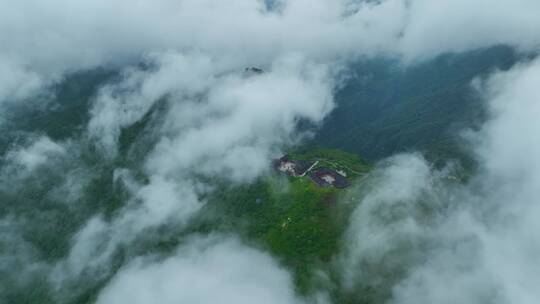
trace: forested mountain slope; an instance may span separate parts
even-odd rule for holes
[[[506,70],[517,61],[517,55],[512,49],[502,46],[461,54],[447,54],[427,62],[405,66],[387,59],[377,59],[361,61],[351,67],[351,76],[336,96],[337,107],[327,119],[317,135],[315,140],[318,144],[338,148],[361,155],[370,160],[376,160],[396,152],[417,149],[422,150],[433,158],[439,158],[460,156],[456,143],[459,132],[466,128],[473,127],[484,119],[485,115],[481,99],[471,85],[472,80],[497,69]]]

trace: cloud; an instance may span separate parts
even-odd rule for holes
[[[124,70],[119,80],[102,88],[98,94],[91,110],[91,118],[87,129],[89,139],[99,147],[98,151],[111,161],[119,156],[119,140],[122,130],[140,121],[160,105],[165,105],[166,111],[152,116],[152,131],[156,144],[147,146],[149,153],[143,158],[142,169],[148,180],[142,181],[134,177],[133,168],[116,168],[114,183],[125,187],[131,199],[110,218],[97,214],[86,222],[72,239],[72,247],[67,257],[56,264],[50,277],[59,290],[88,275],[98,281],[113,274],[112,262],[120,247],[131,258],[129,249],[144,233],[166,225],[173,225],[181,230],[194,218],[205,203],[203,197],[213,190],[213,181],[222,180],[235,183],[250,182],[269,169],[269,160],[278,154],[281,146],[298,141],[307,135],[297,131],[298,121],[308,121],[318,125],[333,108],[332,94],[334,87],[333,74],[339,70],[339,66],[331,68],[324,64],[311,62],[298,55],[283,56],[264,66],[265,72],[255,76],[244,72],[245,62],[238,63],[226,58],[200,52],[183,52],[167,51],[153,53],[147,56],[143,66],[129,67]]]
[[[293,142],[303,135],[296,131],[298,121],[305,120],[319,125],[333,107],[332,93],[334,85],[326,66],[313,64],[296,57],[289,57],[278,61],[264,74],[247,78],[239,73],[228,74],[218,78],[207,90],[205,98],[182,100],[175,103],[167,114],[166,122],[172,136],[163,137],[158,143],[155,150],[150,156],[146,165],[148,172],[168,176],[179,171],[186,171],[213,176],[225,177],[234,181],[249,181],[268,169],[268,161],[281,145]]]
[[[167,52],[159,54],[155,53],[147,57],[146,62],[156,67],[149,71],[135,68],[128,68],[124,71],[122,81],[102,87],[91,111],[92,116],[88,127],[90,136],[98,142],[101,147],[107,154],[116,155],[119,136],[122,128],[128,127],[141,119],[151,108],[156,102],[169,96],[177,98],[189,98],[202,93],[214,83],[214,74],[222,72],[218,68],[214,68],[209,57],[198,54],[187,56],[177,53]]]
[[[414,216],[417,211],[416,203],[431,190],[431,171],[429,166],[420,155],[398,155],[384,161],[379,168],[370,174],[367,194],[362,194],[362,201],[352,215],[352,220],[348,229],[347,237],[350,241],[347,247],[348,253],[345,259],[345,280],[348,289],[352,289],[356,280],[368,280],[371,274],[362,272],[362,264],[379,264],[383,258],[381,252],[391,252],[403,245],[411,235],[416,236],[418,231],[422,229],[420,224],[416,222]],[[403,261],[399,260],[397,265]]]
[[[285,54],[298,53],[311,59],[326,62],[339,58],[348,60],[360,56],[392,55],[409,61],[430,58],[444,52],[458,52],[500,44],[509,44],[525,51],[537,50],[540,42],[537,37],[540,24],[534,13],[540,8],[538,2],[533,0],[520,0],[516,2],[479,0],[469,1],[386,0],[380,1],[320,0],[316,1],[300,0],[280,1],[270,10],[263,0],[233,0],[226,3],[214,0],[154,1],[80,1],[76,3],[64,0],[55,0],[46,2],[33,0],[22,3],[4,3],[0,19],[0,35],[10,42],[0,46],[0,77],[10,80],[2,83],[0,100],[28,95],[42,84],[58,81],[64,73],[99,66],[121,65],[138,60],[146,54],[171,50],[179,52],[198,51],[214,57],[228,58],[229,63],[256,65],[268,63]]]
[[[456,169],[434,170],[420,157],[413,155],[396,157],[376,172],[352,218],[348,233],[351,243],[343,257],[343,264],[355,268],[344,273],[344,279],[356,280],[349,288],[373,284],[386,290],[386,297],[392,303],[535,303],[540,296],[536,287],[540,283],[538,250],[539,228],[537,218],[540,212],[537,202],[540,195],[539,181],[540,147],[531,137],[533,130],[537,129],[536,116],[539,110],[537,82],[540,78],[540,61],[536,60],[521,65],[507,72],[499,72],[484,82],[483,91],[489,102],[491,118],[475,136],[473,143],[482,167],[465,183],[456,182]]]
[[[51,139],[45,136],[43,136],[34,140],[28,147],[10,151],[9,152],[6,157],[8,162],[10,162],[14,165],[19,167],[27,173],[32,171],[39,166],[44,164],[52,157],[61,156],[66,152],[65,148],[61,145],[52,141]]]
[[[0,167],[0,191],[11,192],[16,192],[25,187],[23,182],[32,179],[36,180],[41,176],[40,171],[49,170],[53,167],[60,168],[60,167],[72,169],[67,162],[71,158],[67,151],[73,150],[69,143],[56,142],[45,136],[34,136],[30,135],[20,144],[12,146],[5,154],[2,158],[2,167]]]
[[[49,85],[61,81],[64,74],[101,66],[122,71],[118,79],[101,88],[90,111],[91,119],[82,140],[90,140],[114,176],[111,187],[124,187],[129,194],[113,214],[92,214],[71,238],[72,247],[65,258],[54,263],[50,277],[62,289],[64,282],[87,276],[100,280],[112,275],[111,261],[120,248],[127,250],[126,259],[133,258],[129,249],[146,232],[173,223],[183,229],[199,211],[213,185],[199,177],[236,183],[250,182],[268,169],[268,161],[284,145],[293,143],[306,134],[297,131],[299,121],[320,124],[333,107],[332,97],[342,63],[364,56],[392,56],[411,62],[425,60],[447,51],[461,52],[498,44],[509,44],[525,52],[538,50],[540,22],[534,13],[540,9],[537,0],[523,0],[513,3],[498,1],[443,1],[411,0],[363,1],[301,0],[279,1],[269,10],[264,1],[239,0],[81,1],[0,1],[0,36],[9,42],[0,45],[0,103],[23,99]],[[527,282],[537,282],[536,274],[522,271],[523,263],[537,265],[533,257],[535,233],[533,217],[537,210],[530,202],[537,198],[538,147],[534,139],[536,108],[537,61],[497,75],[482,85],[491,103],[494,117],[479,134],[477,148],[483,171],[464,186],[453,184],[453,169],[435,171],[418,155],[393,157],[374,173],[364,200],[355,212],[348,236],[351,244],[342,260],[351,268],[344,276],[352,282],[350,289],[372,272],[363,268],[371,263],[384,270],[400,269],[388,288],[397,304],[414,299],[419,302],[467,301],[514,298],[525,304],[537,295]],[[166,278],[183,282],[189,277],[169,269],[189,268],[206,290],[220,283],[226,295],[238,300],[239,288],[270,295],[273,302],[295,302],[290,279],[269,257],[236,241],[221,240],[215,246],[198,240],[184,244],[174,256],[161,261],[141,257],[127,264],[100,296],[100,301],[119,301],[121,291],[139,285],[140,297],[162,293],[150,287]],[[71,154],[66,145],[42,137],[27,146],[9,151],[3,172],[27,172],[26,177],[38,176],[37,169],[61,162],[55,158]],[[147,145],[141,168],[118,165],[120,136],[123,130],[142,120],[162,103],[167,110],[151,118],[154,141]],[[195,290],[164,285],[163,295],[203,297]],[[79,184],[76,170],[66,170],[64,188]],[[241,72],[248,66],[262,67],[267,72],[249,77]],[[239,264],[235,268],[214,263],[219,255]],[[264,272],[254,274],[252,261],[265,264]],[[457,279],[455,285],[446,285],[440,278]],[[238,281],[246,275],[255,277],[253,282]],[[498,265],[502,259],[512,259],[503,268]],[[209,272],[230,277],[204,276]]]
[[[7,295],[20,288],[28,287],[33,285],[43,277],[43,273],[48,269],[48,265],[44,262],[39,260],[38,254],[33,246],[26,241],[21,233],[21,227],[22,223],[12,216],[0,217],[0,227],[2,230],[2,234],[0,237],[0,246],[2,250],[0,257],[0,294]],[[17,272],[17,276],[12,274]]]
[[[117,211],[117,215],[111,219],[106,219],[101,215],[96,215],[89,219],[73,238],[73,243],[68,256],[57,263],[51,275],[51,280],[60,287],[73,280],[80,279],[83,273],[93,273],[93,280],[98,281],[107,277],[112,270],[110,264],[115,254],[120,247],[130,246],[144,231],[174,222],[178,226],[184,227],[188,221],[201,207],[202,203],[190,181],[179,184],[157,177],[152,178],[149,184],[141,185],[134,181],[129,171],[119,173],[117,183],[127,183],[133,196],[124,207]]]
[[[536,51],[540,46],[540,41],[538,37],[539,22],[534,13],[540,8],[538,2],[534,1],[522,0],[511,2],[482,0],[468,1],[464,0],[448,1],[415,0],[410,2],[407,12],[407,21],[404,27],[399,48],[406,60],[429,58],[445,52],[462,52],[502,44],[510,45],[524,51]]]
[[[217,302],[236,303],[303,303],[295,294],[290,274],[279,266],[270,256],[258,250],[245,246],[236,239],[211,236],[209,237],[194,237],[181,246],[173,256],[161,260],[151,256],[138,258],[121,270],[100,294],[97,300],[97,304],[107,304],[124,302],[137,303],[213,303]]]
[[[59,141],[54,141],[46,135],[20,133],[18,143],[13,143],[2,158],[2,165],[0,169],[0,190],[1,194],[20,195],[20,190],[25,189],[30,193],[41,193],[39,198],[45,200],[50,199],[57,202],[75,202],[81,197],[84,188],[95,174],[81,158],[81,143],[73,140]]]
[[[112,159],[118,156],[118,139],[122,129],[140,120],[157,102],[166,102],[168,111],[161,116],[153,117],[159,121],[154,131],[157,145],[148,147],[150,152],[143,162],[143,172],[147,178],[144,182],[134,177],[133,168],[116,168],[114,185],[124,185],[131,198],[110,219],[98,214],[90,219],[73,238],[69,255],[57,264],[51,278],[61,288],[62,284],[81,277],[84,273],[93,273],[93,278],[102,279],[111,272],[110,263],[119,249],[128,247],[147,231],[173,223],[181,230],[194,218],[205,203],[204,197],[213,191],[214,182],[219,180],[235,183],[250,182],[268,170],[270,159],[277,154],[282,146],[299,140],[304,134],[297,132],[297,124],[301,119],[318,125],[333,106],[332,94],[333,86],[330,70],[324,65],[310,63],[297,56],[286,57],[276,62],[260,75],[246,75],[240,67],[233,70],[220,68],[219,61],[214,70],[213,60],[198,54],[180,54],[168,52],[163,54],[153,54],[149,69],[129,69],[120,82],[105,87],[96,100],[88,130],[89,135],[101,148],[100,152]]]
[[[29,96],[31,92],[35,92],[43,86],[43,76],[38,73],[22,67],[14,63],[9,59],[2,60],[0,56],[0,84],[0,101],[7,99],[13,99],[17,100],[25,98]]]

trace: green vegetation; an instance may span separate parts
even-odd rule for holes
[[[289,152],[289,156],[293,159],[315,161],[319,161],[316,167],[326,167],[345,172],[348,177],[354,178],[365,173],[370,170],[370,166],[357,155],[345,152],[341,150],[324,148],[313,146],[307,146]]]
[[[268,249],[294,272],[298,290],[302,293],[309,293],[316,283],[315,266],[324,267],[330,262],[339,248],[341,237],[347,222],[345,206],[337,202],[347,193],[347,189],[339,190],[332,187],[319,187],[307,177],[293,177],[277,174],[272,174],[258,180],[250,185],[231,187],[222,186],[212,197],[208,208],[214,210],[204,214],[217,214],[221,221],[216,230],[233,230],[240,233],[248,239]],[[333,161],[339,166],[344,164],[365,173],[369,167],[356,156],[336,150],[315,149],[290,154],[299,159],[323,158]]]
[[[249,186],[243,186],[238,189],[227,189],[219,193],[214,199],[212,207],[225,210],[226,217],[224,221],[230,229],[240,230],[241,234],[267,248],[295,271],[297,286],[301,292],[308,292],[314,265],[329,261],[337,249],[339,240],[343,227],[337,208],[337,202],[338,190],[331,188],[319,188],[307,178],[292,178],[281,176],[265,177]]]
[[[507,70],[518,60],[515,51],[508,47],[498,46],[491,48],[459,54],[445,54],[433,60],[404,67],[395,61],[383,59],[362,60],[351,67],[351,77],[336,95],[337,108],[329,115],[322,128],[318,130],[314,143],[358,154],[370,161],[375,161],[398,152],[420,150],[432,161],[443,161],[449,158],[457,158],[469,165],[471,159],[467,157],[467,152],[459,148],[460,132],[467,128],[476,128],[486,117],[482,99],[471,85],[473,79],[484,76],[496,69]]]
[[[63,81],[51,87],[42,95],[23,101],[15,103],[6,103],[3,115],[3,119],[0,123],[4,131],[0,135],[0,153],[4,153],[20,137],[21,133],[31,133],[47,135],[54,140],[64,140],[68,138],[80,136],[90,118],[89,109],[100,87],[106,83],[118,77],[118,72],[99,68],[67,75]]]
[[[67,301],[77,303],[93,303],[98,291],[130,257],[152,253],[166,255],[175,250],[188,236],[196,233],[231,232],[240,234],[245,241],[269,251],[293,272],[298,291],[307,294],[317,288],[317,270],[327,268],[340,247],[340,240],[346,225],[348,212],[338,203],[348,190],[340,190],[330,187],[321,189],[307,177],[297,178],[273,173],[246,185],[231,185],[229,181],[205,180],[205,184],[213,184],[217,190],[203,198],[208,201],[201,213],[187,228],[173,223],[150,229],[137,239],[136,245],[118,250],[111,265],[111,273],[98,280],[88,277],[72,283],[74,298]],[[144,184],[147,178],[141,168],[145,157],[155,144],[155,131],[168,109],[165,100],[156,103],[141,120],[121,130],[118,156],[114,159],[104,159],[95,151],[96,147],[83,137],[80,146],[68,151],[73,158],[58,164],[55,171],[39,172],[24,181],[24,187],[17,191],[17,186],[0,190],[0,199],[11,203],[0,206],[0,212],[16,216],[25,215],[35,225],[20,225],[20,237],[33,246],[41,259],[52,264],[67,256],[75,233],[95,214],[101,214],[105,220],[112,220],[131,197],[123,184],[114,181],[115,168],[128,168],[134,173],[137,180]],[[72,75],[52,90],[54,95],[41,97],[52,107],[32,108],[33,104],[12,110],[4,124],[6,128],[21,132],[44,134],[57,142],[82,135],[90,117],[88,111],[101,86],[119,77],[117,73],[105,70],[96,70]],[[337,150],[314,147],[304,147],[290,152],[292,158],[306,160],[319,160],[319,165],[346,172],[349,179],[354,179],[371,168],[357,156]],[[54,303],[44,277],[36,277],[31,283],[34,293],[26,293],[24,288],[11,288],[7,302]],[[50,192],[62,186],[66,172],[78,172],[85,178],[80,197],[73,202],[68,202],[69,198]],[[20,135],[14,131],[0,135],[1,151],[6,152]],[[18,283],[5,279],[2,283],[10,288]],[[23,115],[32,119],[22,119]]]
[[[340,224],[339,217],[336,211],[336,190],[332,188],[320,188],[305,178],[292,180],[290,193],[276,193],[273,201],[280,205],[281,210],[268,231],[264,234],[264,240],[269,246],[272,252],[282,257],[286,263],[293,267],[296,271],[300,289],[304,291],[310,278],[312,266],[319,262],[328,262],[336,251],[340,235],[343,228]]]

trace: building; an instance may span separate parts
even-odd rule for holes
[[[322,167],[316,170],[311,173],[310,177],[317,185],[321,187],[325,187],[332,186],[336,188],[345,188],[349,185],[348,181],[345,177],[334,170],[327,168]]]
[[[244,69],[244,75],[246,76],[250,76],[259,75],[264,73],[264,70],[261,69],[256,67],[248,67]]]
[[[279,159],[273,161],[273,166],[275,170],[292,176],[303,176],[306,172],[314,163],[314,162],[299,160],[292,160],[286,155]]]

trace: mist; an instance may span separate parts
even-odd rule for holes
[[[539,8],[537,1],[521,0],[517,2],[477,0],[473,1],[442,1],[435,3],[423,0],[410,1],[390,0],[377,2],[342,0],[337,1],[321,0],[315,2],[303,0],[277,1],[271,7],[261,0],[235,0],[226,4],[211,0],[197,1],[140,1],[135,4],[130,1],[84,1],[76,3],[62,0],[47,1],[27,1],[19,3],[5,3],[0,20],[1,35],[8,41],[0,49],[1,101],[18,100],[49,84],[60,81],[65,73],[100,66],[117,66],[138,60],[146,54],[175,50],[181,52],[197,51],[221,59],[222,63],[230,65],[267,65],[284,54],[300,53],[314,60],[326,62],[336,59],[347,60],[367,56],[391,56],[401,58],[406,62],[425,60],[446,52],[461,52],[501,44],[512,45],[523,51],[537,50],[540,42],[537,34],[539,26],[536,14]]]
[[[0,161],[0,301],[30,300],[54,303],[212,303],[217,301],[244,303],[332,303],[334,294],[344,294],[350,302],[368,300],[380,303],[537,303],[540,268],[536,201],[540,198],[540,145],[536,139],[540,74],[540,61],[535,57],[540,47],[540,2],[531,0],[507,1],[459,1],[397,0],[375,1],[242,0],[78,1],[0,1],[0,35],[5,43],[0,43],[0,107],[2,113],[27,107],[54,114],[55,88],[79,73],[101,70],[111,74],[98,81],[82,110],[88,119],[76,121],[68,138],[58,139],[43,130],[13,129],[0,113],[0,127],[7,138]],[[442,54],[461,53],[502,45],[510,46],[520,57],[520,63],[506,71],[493,71],[471,83],[485,104],[489,116],[479,129],[462,131],[463,142],[479,166],[466,175],[458,160],[448,160],[443,168],[432,165],[420,152],[413,151],[380,160],[366,178],[357,183],[341,204],[353,209],[338,251],[329,268],[315,268],[322,282],[335,280],[311,294],[300,293],[291,270],[265,247],[230,231],[217,232],[201,224],[211,197],[220,186],[248,185],[271,174],[270,162],[292,148],[310,140],[336,107],[335,95],[351,75],[349,67],[360,60],[383,58],[397,61],[404,67],[429,61]],[[37,117],[21,115],[29,125]],[[251,66],[262,72],[251,73]]]
[[[300,299],[295,296],[290,275],[286,270],[280,268],[272,258],[259,251],[245,246],[234,239],[222,239],[218,236],[213,236],[209,238],[195,238],[191,240],[184,246],[180,247],[177,253],[164,261],[152,261],[150,257],[140,258],[132,262],[121,271],[99,297],[97,303],[115,303],[127,301],[134,303],[147,303],[157,301],[161,303],[194,302],[211,303],[217,301],[244,303],[251,303],[256,297],[260,303],[303,303]],[[188,289],[179,289],[178,286],[193,286]],[[208,271],[212,270],[212,276]]]
[[[491,117],[479,131],[465,134],[481,165],[477,172],[463,183],[459,181],[459,169],[451,165],[443,169],[435,169],[421,155],[413,154],[396,156],[382,162],[366,186],[362,186],[365,195],[353,214],[348,236],[351,242],[342,258],[345,279],[350,283],[351,292],[360,285],[372,284],[386,291],[381,295],[391,303],[533,303],[540,297],[536,287],[540,279],[538,275],[537,241],[538,191],[538,145],[528,132],[534,129],[537,111],[536,86],[540,72],[540,66],[538,60],[524,63],[506,72],[497,72],[478,86],[487,101]]]

